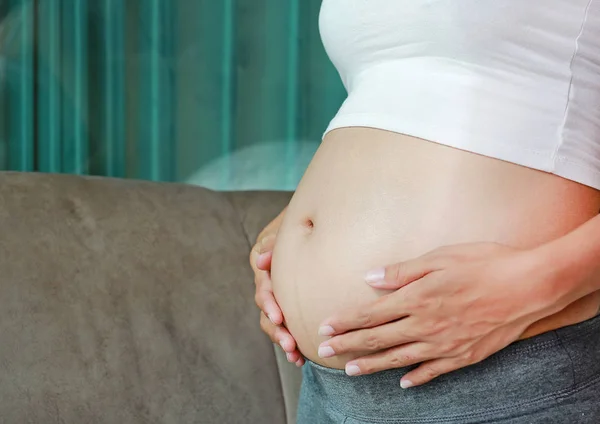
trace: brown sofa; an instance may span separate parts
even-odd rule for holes
[[[250,247],[260,230],[289,201],[290,193],[270,192],[219,193],[193,186],[59,175],[0,173],[0,306],[0,423],[80,424],[179,423],[293,423],[300,378],[299,370],[285,362],[258,326],[258,312],[253,302],[253,276],[247,260]]]

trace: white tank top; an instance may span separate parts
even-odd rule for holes
[[[348,97],[326,131],[342,127],[359,126],[377,128],[405,134],[544,171],[600,189],[600,0],[323,0],[320,18],[321,35],[326,49],[348,92]]]

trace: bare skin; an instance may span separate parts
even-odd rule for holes
[[[304,359],[297,347],[294,339],[283,324],[283,314],[274,297],[270,275],[273,249],[278,231],[287,208],[285,208],[260,233],[250,253],[249,261],[255,275],[255,282],[256,288],[255,301],[260,310],[260,325],[263,331],[268,335],[272,342],[280,346],[286,353],[287,360],[299,366],[304,365]]]
[[[257,273],[257,305],[272,316],[274,324],[264,317],[260,324],[274,342],[283,341],[284,349],[292,354],[291,361],[296,362],[300,351],[310,359],[327,366],[343,369],[346,361],[362,356],[359,351],[329,359],[318,358],[317,347],[325,339],[317,334],[319,325],[324,319],[341,310],[362,305],[381,296],[382,292],[364,284],[363,273],[372,268],[416,257],[440,246],[466,242],[498,242],[517,248],[532,247],[562,236],[596,215],[600,206],[600,194],[595,190],[556,176],[414,138],[372,129],[353,128],[334,131],[326,137],[286,211],[267,227],[259,239],[271,237],[263,249],[268,252],[276,236],[275,251],[259,258],[260,247],[255,248],[250,260]],[[587,296],[565,310],[537,322],[524,331],[521,339],[590,318],[598,308],[599,296]],[[268,277],[267,268],[272,270],[273,282]]]

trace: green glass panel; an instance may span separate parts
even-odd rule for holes
[[[113,177],[124,177],[126,173],[125,156],[126,152],[125,103],[127,99],[125,92],[125,17],[126,9],[122,0],[102,0],[99,13],[100,19],[99,31],[100,35],[97,50],[97,60],[99,72],[98,79],[100,83],[101,91],[99,97],[101,105],[99,112],[100,120],[99,131],[102,136],[99,156],[102,158],[100,170],[105,175]]]
[[[224,188],[236,171],[227,159],[234,153],[271,143],[279,146],[276,159],[289,171],[289,182],[297,179],[297,154],[307,142],[317,143],[329,121],[346,96],[338,75],[326,56],[318,33],[318,16],[321,0],[8,0],[0,3],[0,21],[3,37],[0,54],[3,78],[0,82],[0,143],[0,168],[129,177],[163,181],[184,180],[217,161],[222,164],[218,171]],[[261,158],[249,158],[259,166]]]
[[[174,3],[170,0],[149,0],[141,3],[139,45],[143,60],[140,68],[141,96],[140,107],[138,153],[140,158],[139,167],[139,177],[143,179],[169,181],[174,179],[174,170],[175,122],[173,118],[176,114],[175,87],[177,77],[174,64],[176,60],[176,40],[174,36]]]
[[[61,59],[61,80],[63,84],[63,90],[61,94],[61,102],[63,115],[61,139],[62,143],[62,171],[66,173],[87,174],[89,169],[88,148],[88,61],[88,0],[62,0],[61,7],[61,28],[62,32],[61,45],[62,52]]]
[[[46,0],[38,3],[37,10],[36,28],[37,40],[36,65],[37,95],[35,101],[37,120],[36,142],[37,158],[37,167],[40,172],[61,172],[62,146],[61,138],[62,120],[61,50],[61,0]]]
[[[33,86],[34,82],[33,63],[33,35],[34,5],[33,1],[12,0],[6,4],[1,22],[6,34],[0,53],[0,59],[6,71],[4,84],[2,104],[4,122],[2,126],[5,139],[2,145],[5,156],[2,166],[7,169],[29,171],[33,170],[34,164],[34,131]]]

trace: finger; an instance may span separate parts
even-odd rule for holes
[[[262,237],[253,247],[250,254],[250,261],[253,268],[256,266],[259,269],[266,270],[270,270],[271,254],[275,243],[276,237],[275,233],[270,235]]]
[[[432,359],[428,353],[430,348],[427,344],[418,342],[403,345],[374,354],[365,356],[351,361],[346,364],[345,371],[350,376],[370,374],[384,370],[404,367],[416,364],[420,362]]]
[[[488,242],[482,242],[478,243],[463,243],[439,247],[419,257],[406,261],[390,265],[386,267],[372,270],[367,273],[365,279],[368,284],[379,289],[387,289],[391,290],[398,289],[412,282],[422,278],[432,272],[438,271],[446,268],[457,261],[471,261],[485,258],[492,254],[496,254],[501,251],[511,252],[512,249],[498,243]]]
[[[276,325],[281,325],[283,322],[283,314],[274,296],[269,284],[259,283],[255,295],[255,302],[261,311],[265,313],[265,314],[272,323]]]
[[[283,314],[274,296],[269,273],[263,272],[259,272],[255,277],[256,290],[255,293],[255,302],[261,311],[264,311],[273,324],[280,325],[283,321]]]
[[[261,254],[272,251],[274,247],[276,239],[276,234],[272,233],[262,238],[261,239],[258,244],[258,253]]]
[[[276,326],[275,336],[277,340],[277,342],[284,351],[288,353],[291,353],[297,350],[297,345],[295,340],[286,328],[282,326]],[[298,359],[296,358],[293,362],[294,362]]]
[[[297,350],[291,353],[286,353],[286,357],[289,363],[294,363],[297,367],[301,367],[305,362],[304,356],[301,354],[299,350]]]
[[[271,267],[272,259],[272,252],[267,252],[259,255],[256,259],[256,265],[259,270],[266,271],[270,271]]]
[[[263,331],[268,335],[272,342],[279,345],[284,350],[288,362],[293,363],[298,367],[304,366],[305,361],[304,357],[298,349],[295,341],[287,329],[283,327],[273,325],[269,319],[265,315],[261,313],[260,324]]]
[[[463,364],[456,358],[441,358],[432,360],[423,363],[415,369],[403,376],[400,383],[402,388],[407,388],[422,385],[442,375],[466,366],[468,364]]]
[[[410,330],[413,326],[411,316],[400,320],[372,328],[353,331],[340,335],[334,337],[320,344],[318,351],[319,358],[327,358],[338,355],[357,352],[378,352],[388,348],[412,342],[417,341],[414,335],[410,335]]]
[[[302,360],[302,356],[299,350],[295,350],[295,351],[286,353],[286,357],[288,361],[288,362],[296,364],[294,363],[298,362],[301,358]]]
[[[268,319],[275,325],[281,325],[283,322],[283,314],[280,309],[271,292],[267,292],[263,292],[263,297],[267,298],[263,304],[265,313]]]
[[[258,250],[258,246],[256,245],[255,244],[250,252],[249,258],[249,262],[255,274],[258,270],[256,263],[259,255]]]
[[[366,274],[365,281],[371,286],[378,289],[396,290],[412,282],[420,279],[432,272],[443,269],[443,261],[440,260],[439,256],[428,254],[415,259],[393,264],[386,267],[372,270]]]
[[[318,330],[318,334],[322,336],[332,336],[344,333],[348,331],[374,327],[409,316],[411,309],[407,301],[409,300],[407,296],[401,296],[399,292],[395,292],[379,298],[361,307],[348,308],[323,322]]]
[[[272,323],[264,313],[261,313],[260,320],[260,324],[262,331],[268,335],[272,342],[280,346],[284,351],[289,352],[294,352],[297,348],[296,343],[294,339],[286,328],[281,326],[275,325]]]

